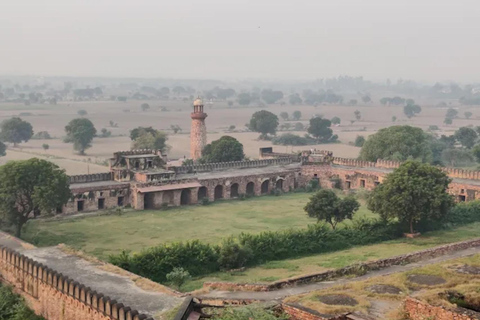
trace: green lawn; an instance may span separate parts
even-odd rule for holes
[[[63,243],[101,258],[106,258],[109,254],[118,253],[122,250],[129,250],[137,252],[144,248],[154,246],[160,243],[196,239],[212,243],[217,243],[223,238],[243,232],[254,233],[269,230],[277,230],[291,228],[303,228],[317,220],[308,217],[302,209],[312,194],[306,193],[291,193],[280,196],[270,196],[258,197],[245,200],[232,200],[219,202],[206,206],[190,206],[173,208],[161,211],[133,211],[119,215],[109,215],[69,219],[57,221],[30,221],[25,228],[22,238],[38,246],[48,246]],[[375,216],[369,210],[362,206],[354,218]]]
[[[476,238],[480,236],[480,222],[448,230],[443,230],[426,233],[419,238],[411,239],[404,238],[373,245],[355,247],[350,249],[324,254],[314,255],[296,259],[290,259],[279,261],[272,261],[265,264],[236,273],[220,272],[207,276],[191,280],[183,286],[182,291],[190,291],[202,287],[203,282],[214,281],[224,281],[246,283],[264,283],[301,275],[321,272],[334,268],[340,268],[352,264],[360,262],[385,258],[416,251],[444,244]]]

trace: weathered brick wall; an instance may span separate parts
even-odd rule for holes
[[[357,264],[351,265],[343,268],[331,270],[319,273],[294,277],[284,280],[280,280],[267,284],[242,284],[230,282],[204,282],[204,288],[208,288],[217,289],[225,291],[272,291],[285,287],[314,282],[323,281],[344,276],[354,274],[360,269],[368,271],[381,269],[395,265],[400,265],[406,263],[411,263],[426,259],[444,255],[448,253],[480,246],[480,238],[440,246],[415,252],[383,259]]]
[[[83,201],[83,211],[86,212],[99,210],[99,200],[103,199],[104,209],[108,209],[118,207],[119,197],[123,197],[123,206],[129,205],[131,200],[130,193],[130,189],[129,184],[125,185],[114,185],[102,187],[82,188],[80,189],[72,188],[73,199],[70,199],[63,209],[61,213],[68,214],[78,213],[78,201]]]
[[[108,181],[113,180],[113,177],[111,172],[105,172],[107,173],[89,174],[79,175],[75,175],[69,176],[69,180],[70,184],[81,183],[95,182],[102,181]]]
[[[124,305],[90,289],[75,281],[67,278],[53,270],[8,248],[0,247],[0,280],[13,286],[16,292],[20,293],[26,300],[29,306],[34,310],[36,314],[41,315],[48,320],[133,320],[152,319]]]
[[[406,298],[404,305],[404,310],[410,320],[424,320],[428,319],[443,320],[478,320],[480,315],[479,313],[471,312],[462,312],[462,313],[442,307],[438,306],[433,306],[425,302],[409,297]]]
[[[318,313],[317,311],[309,309],[297,304],[285,304],[284,302],[281,306],[284,312],[289,316],[290,320],[347,320],[348,318],[346,314],[332,316]]]

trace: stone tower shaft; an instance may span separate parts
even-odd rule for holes
[[[198,97],[194,102],[194,109],[191,115],[192,122],[191,126],[190,141],[190,157],[194,160],[199,159],[202,155],[202,151],[205,146],[207,141],[206,132],[205,119],[208,115],[204,111],[204,106],[202,101]]]

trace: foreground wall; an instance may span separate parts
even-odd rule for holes
[[[429,319],[440,320],[478,320],[480,315],[479,313],[473,312],[468,311],[464,309],[462,311],[458,310],[458,312],[442,307],[438,306],[434,306],[422,301],[409,297],[405,301],[405,312],[409,320],[425,320]]]
[[[151,319],[124,305],[90,289],[35,261],[22,255],[15,251],[4,247],[0,247],[0,271],[1,281],[12,285],[17,293],[21,294],[36,314],[41,315],[48,320],[136,320]]]

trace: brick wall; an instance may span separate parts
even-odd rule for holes
[[[424,320],[428,319],[443,320],[477,320],[480,314],[475,312],[470,312],[466,310],[462,311],[461,313],[454,310],[450,310],[446,308],[438,306],[433,306],[425,302],[409,297],[406,298],[404,305],[404,309],[406,313],[410,320]]]
[[[348,314],[337,315],[336,316],[321,314],[316,311],[302,306],[297,304],[287,304],[283,303],[282,306],[283,311],[289,316],[290,320],[348,320]]]
[[[12,285],[17,293],[21,294],[25,299],[30,307],[38,314],[49,320],[136,320],[151,319],[135,310],[92,290],[73,280],[68,278],[49,268],[8,248],[0,247],[0,271],[1,281]]]

